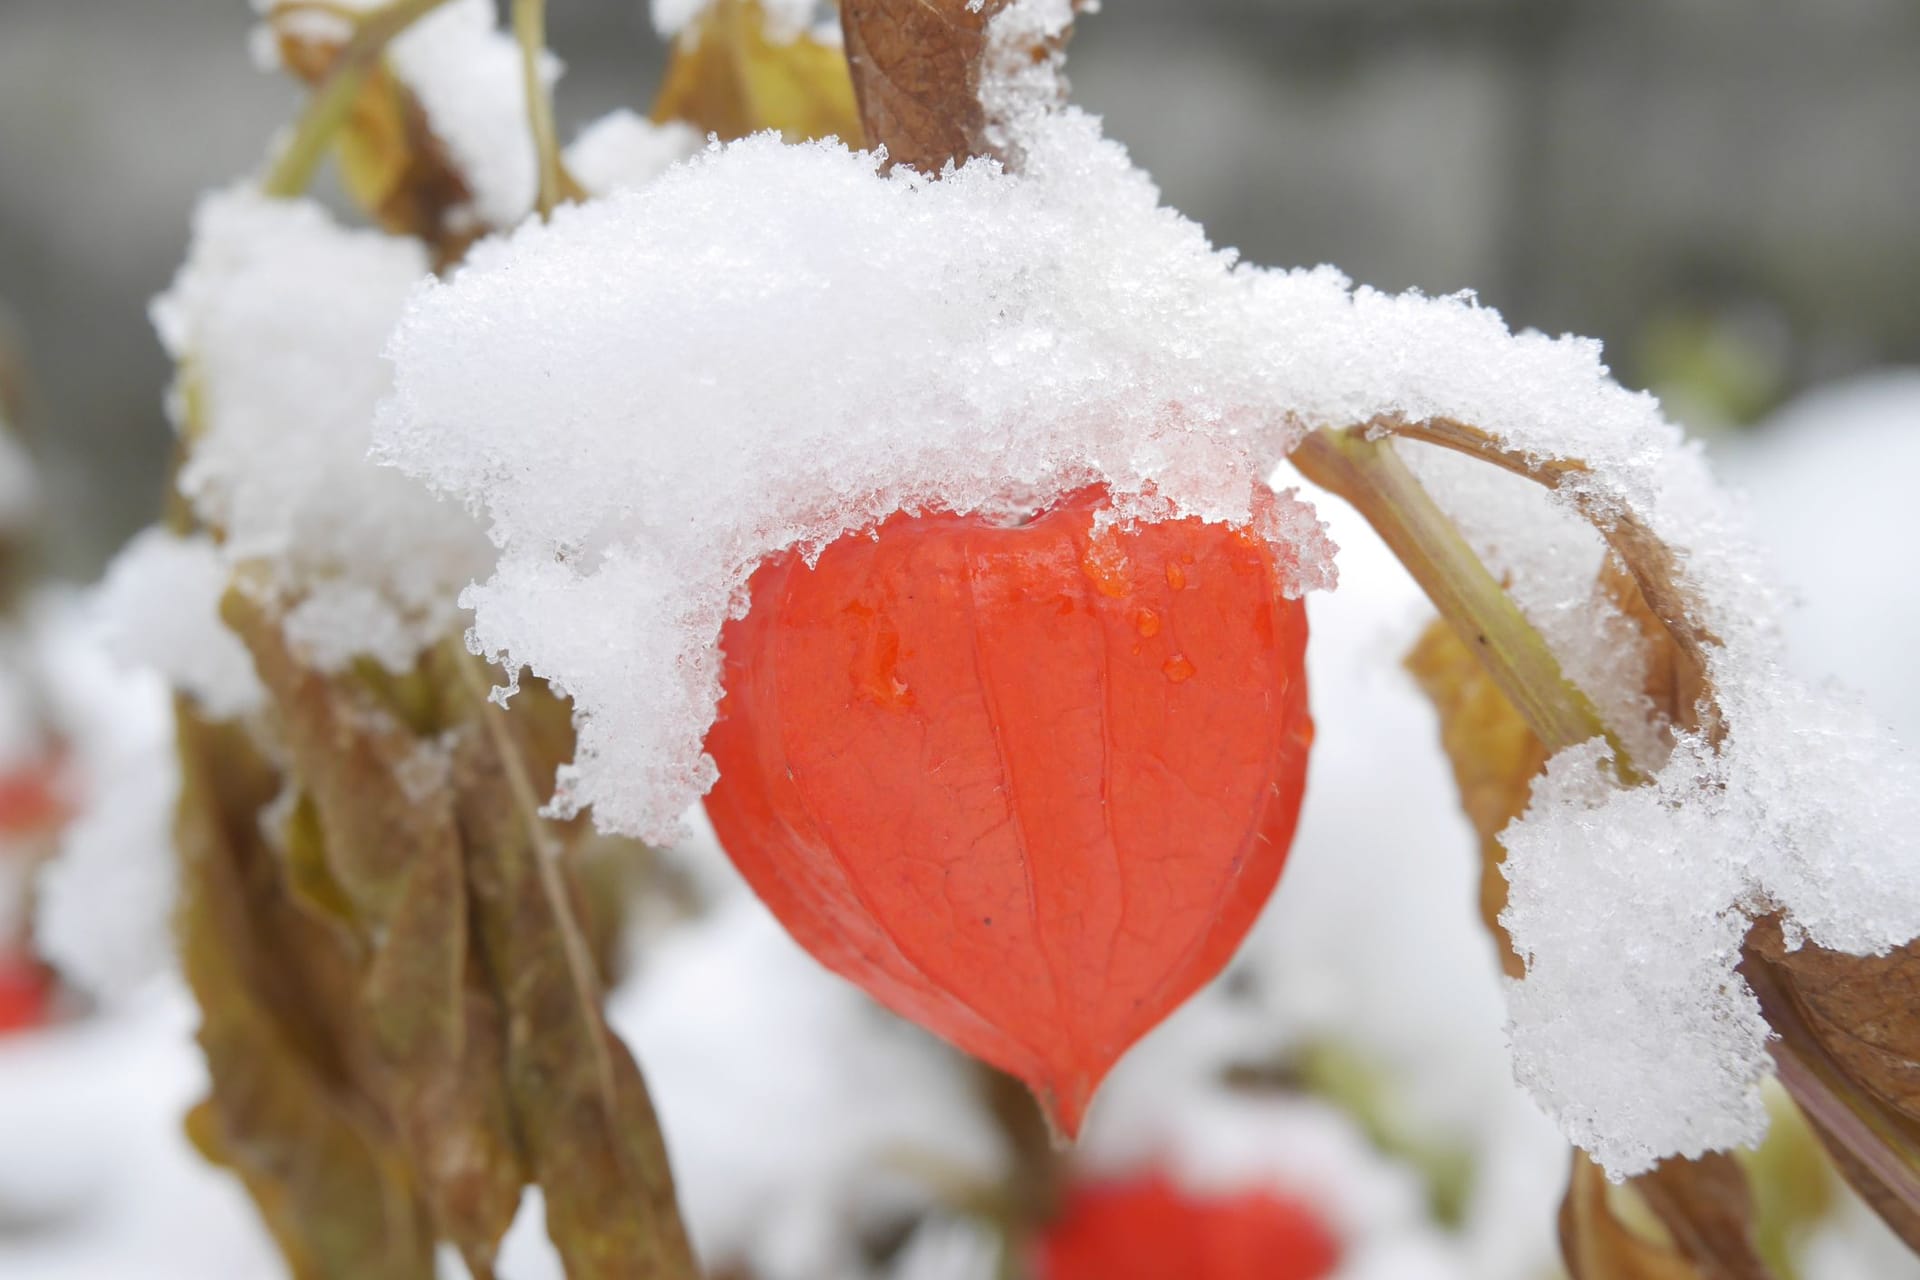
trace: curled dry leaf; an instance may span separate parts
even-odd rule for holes
[[[833,136],[855,148],[863,144],[863,133],[846,58],[839,46],[824,44],[803,32],[788,40],[769,39],[764,11],[757,0],[717,0],[678,38],[653,114],[657,122],[680,120],[728,141],[771,128],[792,141]]]
[[[1750,935],[1741,967],[1778,1039],[1773,1048],[1781,1077],[1842,1177],[1909,1247],[1920,1253],[1920,1123],[1915,1123],[1912,1056],[1919,1047],[1913,999],[1920,958],[1913,943],[1882,957],[1854,957],[1807,945],[1789,952],[1775,918],[1758,921]]]
[[[1666,1229],[1676,1250],[1694,1266],[1694,1274],[1704,1280],[1769,1280],[1772,1273],[1759,1254],[1753,1235],[1753,1197],[1743,1167],[1725,1153],[1710,1153],[1698,1159],[1668,1159],[1630,1183]]]
[[[1671,1244],[1651,1237],[1617,1217],[1612,1191],[1601,1169],[1581,1152],[1574,1151],[1568,1192],[1563,1202],[1558,1223],[1562,1254],[1573,1280],[1700,1280],[1704,1273],[1695,1270]]]
[[[1776,966],[1792,994],[1807,1027],[1823,1049],[1852,1080],[1910,1126],[1920,1126],[1920,1018],[1920,942],[1911,943],[1883,956],[1855,957],[1807,944],[1788,950],[1776,920],[1770,918],[1755,926],[1747,945]]]

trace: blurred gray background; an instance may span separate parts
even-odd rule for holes
[[[1622,379],[1663,392],[1677,415],[1704,429],[1753,419],[1802,386],[1880,364],[1920,362],[1920,0],[1106,0],[1104,12],[1081,22],[1070,65],[1076,93],[1160,180],[1168,199],[1256,262],[1331,263],[1381,289],[1475,290],[1515,325],[1601,336]],[[299,100],[290,85],[254,71],[244,46],[251,19],[245,0],[0,0],[0,328],[32,372],[31,423],[53,487],[49,544],[58,570],[85,577],[158,507],[170,437],[159,407],[169,370],[145,321],[145,306],[181,257],[194,193],[251,169]],[[639,0],[550,0],[550,39],[570,68],[557,97],[563,133],[616,104],[645,109],[664,57]]]

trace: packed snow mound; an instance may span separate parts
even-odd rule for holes
[[[176,483],[203,522],[218,533],[219,552],[228,565],[262,564],[287,611],[287,636],[314,665],[332,671],[365,654],[400,672],[411,668],[419,651],[457,627],[457,593],[489,564],[491,548],[469,513],[370,463],[367,454],[375,409],[391,382],[381,351],[410,291],[428,272],[425,250],[417,241],[343,227],[314,202],[271,200],[243,187],[207,195],[196,212],[188,261],[151,311],[163,343],[182,368],[171,407],[190,446]],[[150,594],[177,582],[187,600],[205,600],[203,559],[153,543],[135,547]]]

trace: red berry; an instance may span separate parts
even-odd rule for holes
[[[1037,1280],[1280,1280],[1317,1280],[1332,1273],[1339,1261],[1340,1243],[1311,1207],[1262,1189],[1211,1197],[1188,1197],[1161,1175],[1132,1181],[1078,1186],[1069,1191],[1061,1213],[1040,1237],[1036,1266]]]
[[[56,755],[43,761],[0,775],[0,835],[21,836],[49,830],[61,824],[68,816],[66,804],[59,795],[58,780],[62,765],[60,757]]]
[[[0,1035],[40,1026],[47,1021],[52,987],[51,976],[47,969],[23,953],[0,953]]]
[[[834,541],[811,569],[794,554],[770,560],[751,579],[751,612],[725,629],[725,694],[706,744],[721,772],[706,807],[735,865],[802,946],[895,1011],[1028,1082],[1064,1136],[1076,1135],[1089,1097],[1119,1055],[1225,965],[1273,888],[1294,831],[1311,733],[1304,674],[1305,609],[1280,591],[1287,566],[1268,543],[1221,525],[1182,520],[1093,534],[1093,516],[1109,499],[1095,488],[1017,526],[953,515],[893,516],[873,533]]]

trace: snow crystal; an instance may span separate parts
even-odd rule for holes
[[[365,460],[374,408],[389,386],[390,372],[379,353],[409,290],[427,271],[418,242],[339,227],[316,203],[269,200],[242,189],[204,197],[195,217],[192,250],[173,286],[153,304],[154,323],[182,371],[175,398],[176,420],[191,445],[177,483],[203,521],[219,533],[226,562],[265,561],[288,608],[288,636],[319,668],[338,669],[360,653],[397,670],[410,668],[419,650],[455,626],[457,593],[489,560],[485,538],[468,514]],[[162,591],[171,571],[192,592],[182,620],[162,627],[194,625],[211,579],[203,548],[197,568],[184,549],[150,541],[117,577],[122,595]],[[227,666],[210,646],[201,669]],[[151,572],[161,575],[144,587],[137,577]]]
[[[815,549],[901,509],[1006,510],[1099,481],[1117,494],[1121,516],[1249,522],[1257,484],[1311,426],[1452,420],[1472,424],[1521,457],[1586,460],[1540,510],[1639,520],[1678,552],[1700,625],[1719,639],[1710,667],[1731,730],[1723,743],[1666,742],[1623,726],[1647,710],[1617,612],[1586,636],[1595,543],[1469,530],[1530,575],[1545,555],[1557,581],[1519,593],[1555,645],[1657,784],[1646,792],[1592,792],[1593,750],[1567,754],[1511,841],[1514,939],[1536,970],[1512,1004],[1517,1071],[1562,1126],[1619,1175],[1660,1154],[1758,1138],[1764,1035],[1732,966],[1746,917],[1782,909],[1793,935],[1853,951],[1880,951],[1920,933],[1915,797],[1893,747],[1860,714],[1785,679],[1772,620],[1778,611],[1730,504],[1657,404],[1612,382],[1594,342],[1514,333],[1471,297],[1390,296],[1353,286],[1335,270],[1263,271],[1212,248],[1083,113],[1042,109],[1047,83],[1007,73],[995,119],[1019,173],[977,160],[935,182],[830,142],[788,146],[766,136],[711,149],[651,183],[478,246],[458,278],[422,287],[394,336],[395,387],[376,428],[377,455],[485,512],[502,553],[493,578],[469,591],[477,651],[546,676],[574,698],[580,745],[555,798],[559,813],[590,806],[602,828],[660,838],[714,776],[701,747],[719,688],[715,638],[758,561],[781,548]],[[1045,34],[1061,5],[1027,0],[996,19],[995,45]],[[1431,467],[1443,504],[1474,507]],[[1631,833],[1633,875],[1608,871]],[[1630,1036],[1606,1010],[1630,1007],[1640,1023]]]
[[[111,653],[128,667],[152,666],[174,687],[192,695],[209,717],[223,720],[252,711],[265,697],[246,646],[220,621],[219,608],[231,571],[212,539],[204,535],[180,536],[154,526],[135,536],[109,565],[96,599]]]
[[[683,122],[656,123],[622,107],[587,125],[565,151],[566,168],[589,194],[600,197],[621,189],[640,186],[655,179],[673,163],[689,158],[705,144],[701,133]]]
[[[1012,0],[990,20],[978,96],[986,119],[986,141],[996,153],[1024,168],[1027,162],[1025,137],[1042,124],[1046,115],[1066,101],[1067,85],[1064,75],[1064,42],[1076,16],[1074,0]]]
[[[435,136],[445,145],[473,197],[474,213],[489,227],[510,228],[532,212],[538,185],[537,159],[531,134],[520,52],[513,35],[499,27],[495,0],[452,0],[424,16],[391,42],[386,53],[389,65],[418,101]],[[294,8],[273,17],[274,28],[311,38],[341,43],[351,30],[339,14],[312,8]],[[267,27],[255,41],[256,59],[270,68],[277,59]],[[551,54],[543,54],[541,74],[550,87],[563,68]],[[338,7],[351,12],[377,10],[384,0],[342,0]],[[257,12],[272,13],[278,0],[254,0]]]
[[[490,227],[514,226],[532,211],[538,187],[538,163],[533,143],[520,51],[512,35],[497,28],[494,0],[454,0],[417,24],[393,43],[389,55],[393,68],[416,96],[434,132],[446,146],[472,194],[476,213]],[[560,61],[543,51],[540,69],[543,82],[550,87],[561,75]]]

